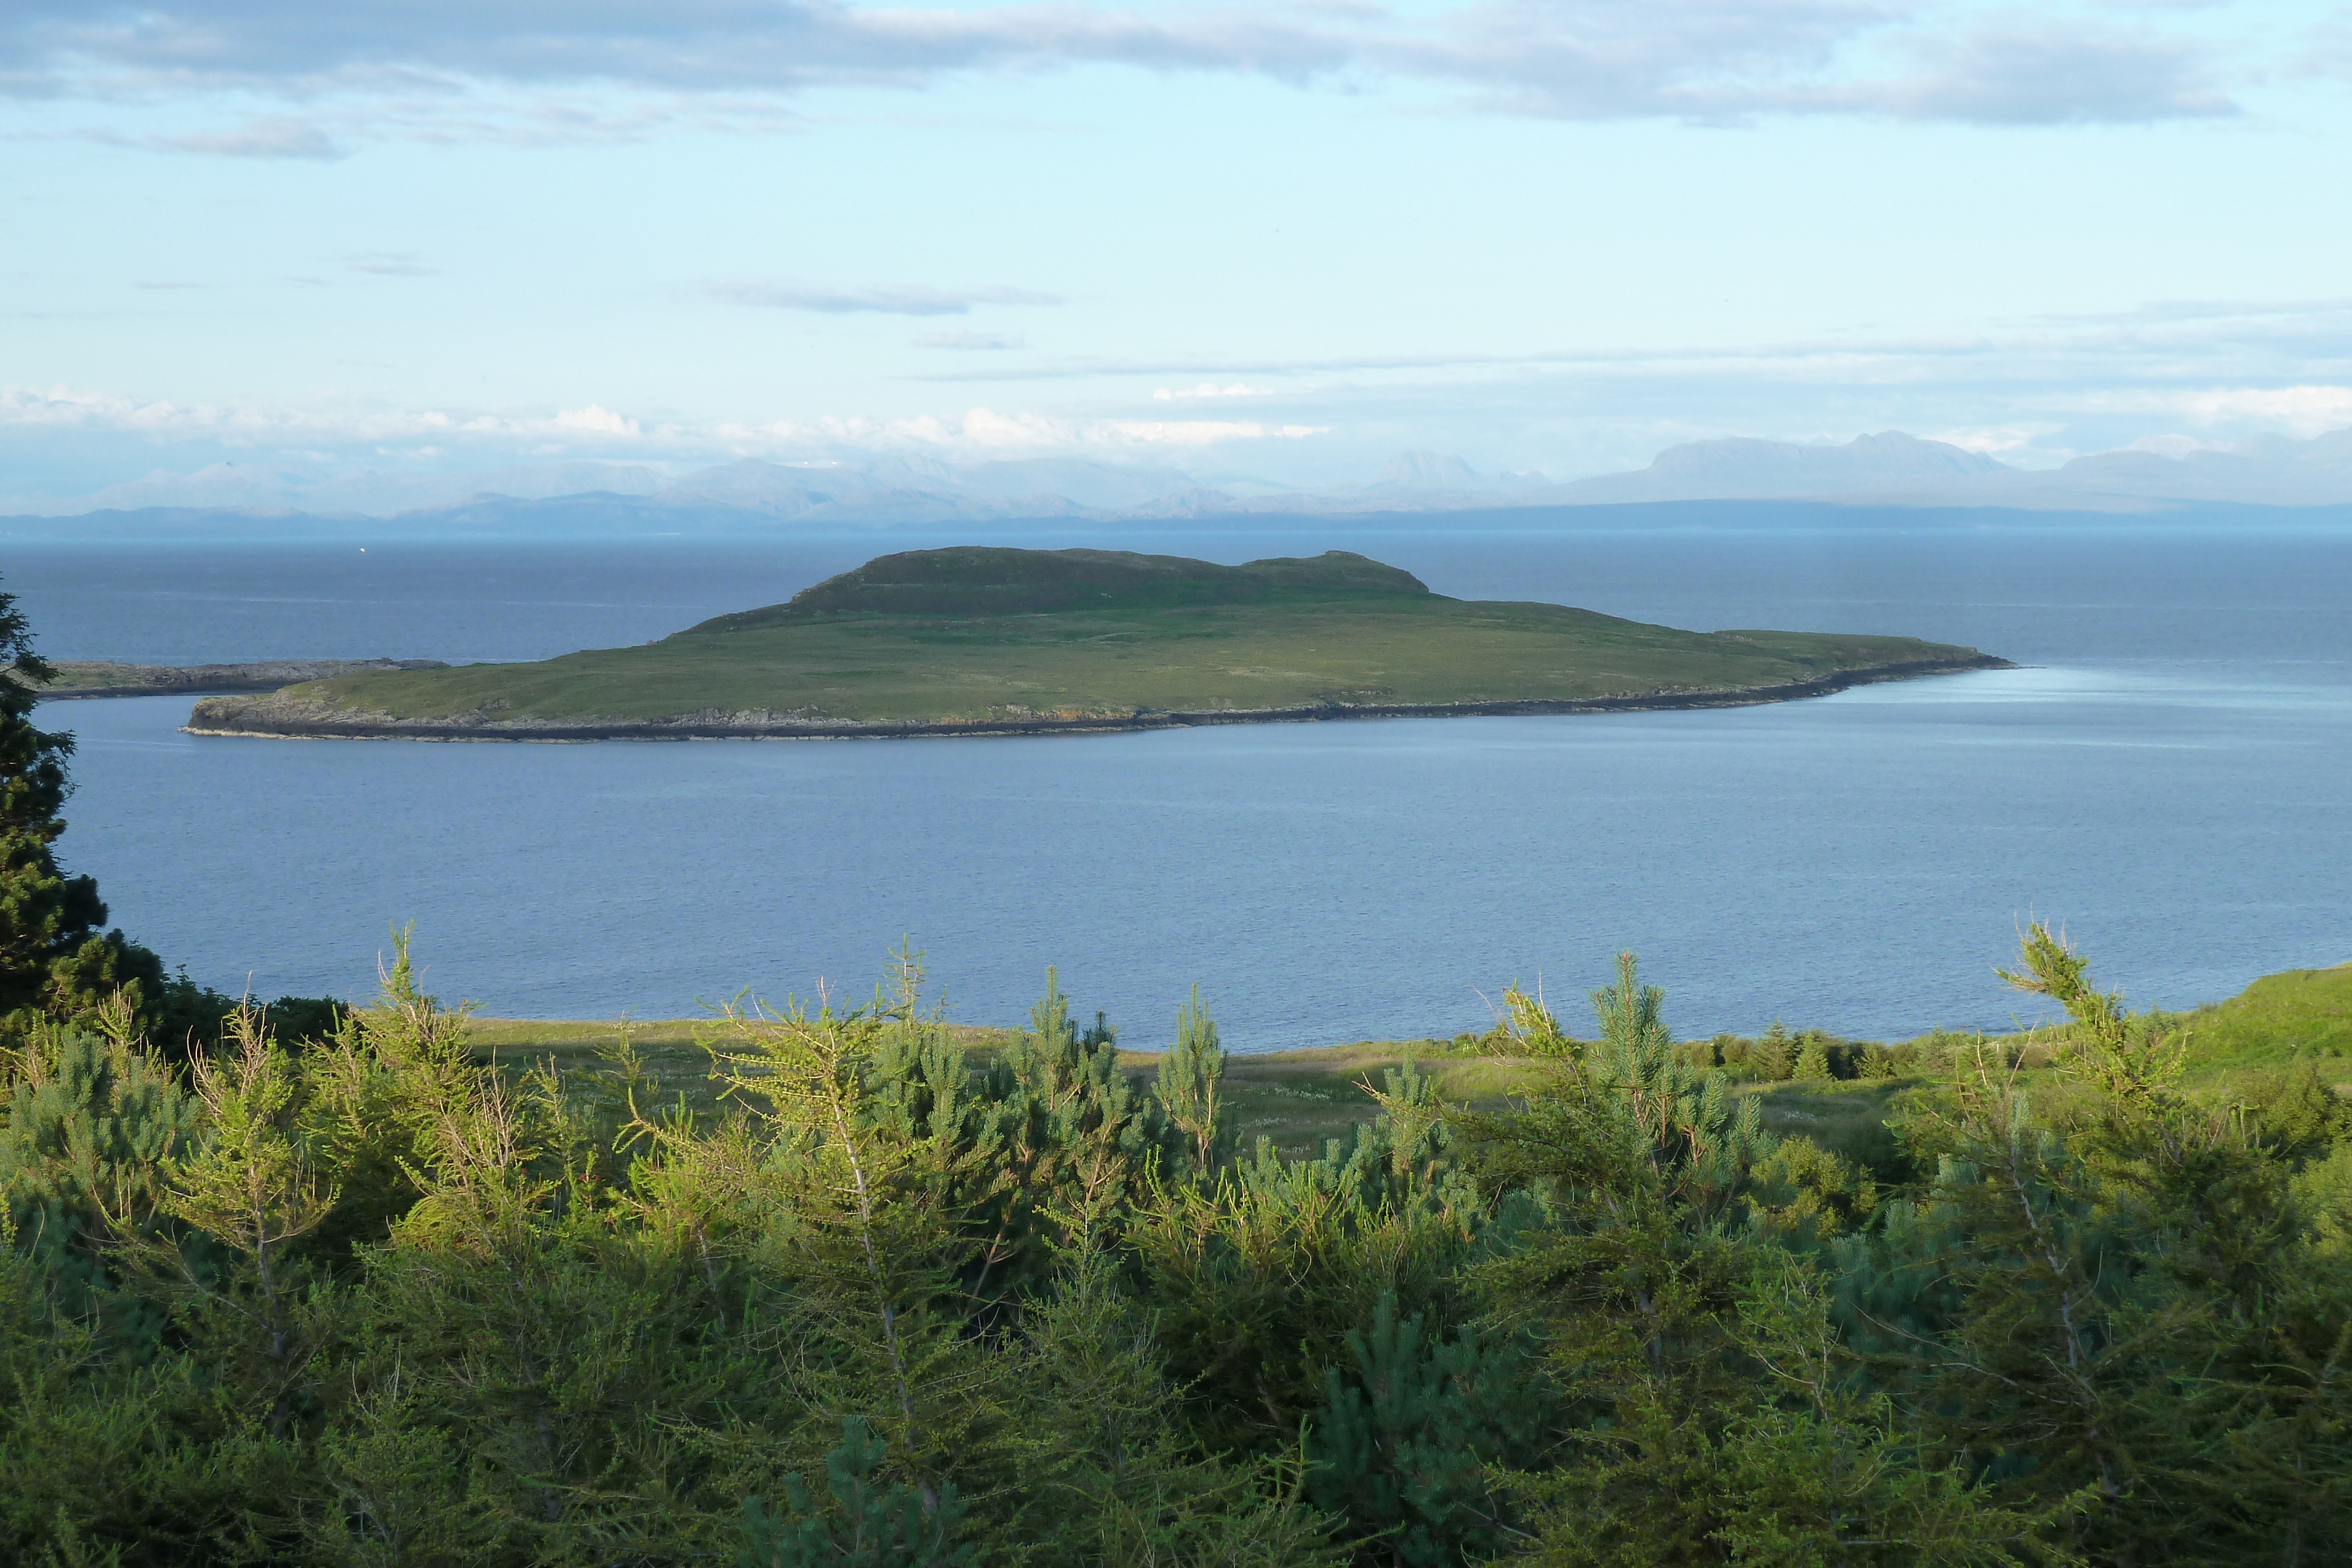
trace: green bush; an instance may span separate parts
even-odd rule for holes
[[[1001,1053],[968,1058],[929,1005],[911,954],[864,1006],[740,1003],[703,1030],[714,1092],[701,1111],[657,1101],[625,1040],[596,1062],[494,1067],[474,1051],[467,1018],[419,991],[402,933],[381,995],[292,1050],[269,1010],[231,1007],[214,1044],[184,1062],[150,1047],[129,994],[33,1028],[0,1068],[0,1562],[151,1564],[1219,1563],[1261,1568],[1359,1563],[2301,1563],[2351,1554],[2352,1138],[2332,1089],[2299,1058],[2221,1096],[2182,1090],[2182,1030],[2093,988],[2080,957],[2035,929],[2016,977],[2070,1013],[2046,1070],[1999,1042],[1872,1049],[1818,1033],[1677,1044],[1629,957],[1595,998],[1591,1040],[1514,990],[1501,1040],[1518,1097],[1476,1113],[1449,1103],[1412,1059],[1359,1086],[1378,1114],[1308,1157],[1231,1148],[1221,1044],[1197,1001],[1180,1013],[1181,1051],[1156,1080],[1121,1071],[1108,1021],[1080,1029],[1056,981]],[[1738,1052],[1789,1048],[1796,1080],[1743,1086]]]

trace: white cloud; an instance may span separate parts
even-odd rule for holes
[[[1997,456],[2027,449],[2034,444],[2039,436],[2050,433],[2053,426],[2005,425],[2001,426],[1967,428],[1928,433],[1922,437],[1979,454]]]
[[[1249,397],[1271,395],[1269,389],[1255,387],[1239,382],[1221,387],[1210,382],[1203,382],[1192,389],[1158,389],[1151,394],[1156,401]]]
[[[579,410],[558,412],[551,423],[556,430],[634,439],[643,434],[639,423],[595,404]]]
[[[1664,118],[1717,122],[1764,115],[1848,115],[1997,123],[2138,122],[2231,112],[2223,77],[2257,75],[2259,38],[2214,42],[2158,0],[2109,5],[2096,21],[2048,13],[2021,21],[2012,6],[1969,0],[1479,0],[1433,11],[1346,3],[1161,5],[1148,11],[1045,1],[933,8],[855,5],[835,0],[693,0],[551,7],[541,0],[474,0],[467,5],[320,5],[315,0],[153,0],[134,9],[77,0],[15,0],[0,16],[0,93],[119,101],[248,94],[377,106],[382,135],[564,136],[564,124],[510,105],[586,86],[644,106],[586,115],[569,135],[642,134],[679,117],[678,99],[772,100],[824,86],[919,88],[949,74],[1108,65],[1357,87],[1380,78],[1437,85],[1475,109],[1573,119]],[[255,156],[334,156],[340,144],[323,130],[289,120],[179,139],[183,149]]]
[[[481,440],[540,439],[638,442],[650,438],[638,422],[593,404],[549,415],[456,414],[438,410],[391,410],[339,404],[331,400],[283,407],[174,402],[56,386],[46,390],[0,386],[0,425],[116,432],[163,439],[208,439],[229,446],[278,445],[300,442],[395,444],[470,437]],[[674,437],[675,426],[654,432],[656,437]]]
[[[2163,434],[2140,436],[2127,444],[2122,450],[2148,453],[2179,460],[2200,451],[2227,451],[2229,444],[2195,437],[2181,434]]]
[[[861,450],[925,449],[953,453],[1074,450],[1129,446],[1200,447],[1233,441],[1296,440],[1328,433],[1329,427],[1224,421],[1143,421],[1062,417],[1036,413],[1006,413],[978,406],[959,416],[922,415],[893,418],[839,417],[718,426],[718,434],[740,451],[803,450],[816,446]]]
[[[1997,459],[2012,467],[2032,470],[2055,469],[2081,454],[2076,447],[2050,440],[2066,430],[2061,422],[2036,422],[1920,431],[1922,438],[1940,442]]]
[[[2249,423],[2307,438],[2352,423],[2352,386],[2304,384],[2282,387],[2220,387],[2199,390],[2134,392],[2092,394],[2076,401],[2078,406],[2101,412],[2169,413],[2210,426]]]
[[[919,316],[963,315],[977,304],[1048,306],[1064,303],[1060,296],[1003,286],[946,289],[914,285],[844,288],[755,280],[705,284],[704,292],[717,298],[740,305],[832,314],[876,313]]]
[[[2004,17],[1992,24],[1966,27],[1954,34],[1915,33],[1897,47],[1917,65],[1913,73],[1885,78],[1799,89],[1827,103],[1841,100],[1895,118],[1995,124],[2113,123],[2234,115],[2238,106],[2215,82],[2210,45],[2144,27],[2125,28],[2053,18],[2022,26]]]
[[[1026,340],[1016,335],[974,331],[968,329],[949,329],[918,335],[909,340],[910,347],[971,351],[1013,350],[1026,348]]]
[[[1696,403],[1728,388],[1833,386],[1857,390],[1942,389],[1941,407],[1910,418],[1936,429],[2053,431],[2053,415],[2095,412],[2187,412],[2207,388],[2352,378],[2352,299],[2160,304],[2095,315],[1956,325],[1940,332],[1881,336],[1862,331],[1773,341],[1699,341],[1672,348],[1584,347],[1507,352],[1429,350],[1308,358],[1151,359],[1069,358],[922,372],[908,379],[939,383],[1109,382],[1121,378],[1198,378],[1213,388],[1228,378],[1313,377],[1322,404],[1377,387],[1401,396],[1409,389],[1442,386],[1451,397],[1472,386],[1671,390]],[[2257,418],[2266,399],[2293,415],[2300,393],[2256,393],[2239,413]],[[2010,400],[1998,410],[1965,405],[1979,388]],[[2311,418],[2330,418],[2325,395]]]
[[[1236,440],[1297,440],[1329,433],[1330,427],[1293,424],[1272,425],[1253,422],[1184,421],[1181,422],[1106,421],[1102,426],[1113,439],[1141,444],[1195,446]]]
[[[416,253],[409,251],[369,251],[345,254],[332,258],[349,271],[382,277],[422,277],[433,275],[435,269],[423,264]]]
[[[245,158],[334,161],[348,156],[348,152],[317,124],[301,120],[273,119],[250,121],[227,131],[144,138],[141,144],[161,151]]]
[[[2221,389],[2188,395],[2184,401],[2185,411],[2202,422],[2212,423],[2237,420],[2275,424],[2305,438],[2352,423],[2352,387],[2335,385],[2300,385],[2293,387]]]
[[[1328,427],[1227,421],[1143,421],[1078,417],[974,407],[959,415],[827,416],[812,420],[653,424],[595,403],[547,414],[352,407],[328,400],[285,407],[182,403],[58,387],[43,390],[0,387],[0,427],[117,433],[164,440],[205,440],[231,448],[371,445],[384,455],[416,455],[457,444],[546,452],[617,448],[637,452],[807,454],[841,450],[930,449],[945,452],[1076,450],[1108,446],[1202,446],[1228,441],[1293,440],[1328,433]]]

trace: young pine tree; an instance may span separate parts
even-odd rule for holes
[[[1814,1082],[1830,1080],[1833,1075],[1826,1036],[1818,1030],[1808,1030],[1801,1038],[1801,1042],[1790,1075],[1794,1080]]]
[[[1045,994],[1032,1009],[1030,1030],[1017,1035],[984,1077],[978,1092],[994,1105],[1000,1184],[985,1219],[989,1238],[972,1293],[977,1297],[1034,1284],[1049,1273],[1055,1248],[1115,1226],[1118,1216],[1148,1185],[1169,1134],[1161,1104],[1129,1080],[1118,1065],[1114,1030],[1099,1012],[1093,1028],[1081,1031],[1073,1021],[1055,971],[1049,967]]]
[[[303,1088],[298,1065],[268,1031],[258,1009],[242,1005],[229,1019],[227,1048],[217,1057],[197,1057],[193,1063],[194,1094],[205,1113],[205,1130],[173,1172],[161,1207],[186,1229],[148,1249],[167,1288],[183,1307],[184,1329],[218,1358],[221,1372],[243,1374],[266,1408],[270,1436],[281,1438],[302,1399],[307,1369],[331,1329],[298,1244],[327,1218],[340,1195],[320,1178],[299,1122]]]
[[[0,1056],[0,1216],[15,1230],[16,1245],[41,1261],[77,1305],[112,1277],[116,1240],[123,1231],[150,1231],[160,1223],[172,1169],[201,1132],[201,1109],[184,1093],[169,1064],[152,1054],[131,1027],[128,1001],[119,1000],[100,1011],[104,1033],[48,1025],[19,1051]]]
[[[1197,984],[1189,1001],[1179,1009],[1176,1043],[1160,1060],[1158,1077],[1158,1096],[1200,1172],[1213,1172],[1229,1152],[1229,1129],[1223,1124],[1224,1107],[1219,1094],[1226,1062],[1215,1023],[1202,1004]]]

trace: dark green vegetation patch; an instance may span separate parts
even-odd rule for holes
[[[829,615],[863,612],[883,615],[968,618],[1119,608],[1133,611],[1209,605],[1301,603],[1396,596],[1430,596],[1428,588],[1411,574],[1354,553],[1334,550],[1311,559],[1276,558],[1229,567],[1187,558],[1080,549],[1049,551],[971,546],[887,555],[808,589],[786,603],[714,618],[684,633],[742,631]]]

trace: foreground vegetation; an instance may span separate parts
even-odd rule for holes
[[[2352,1126],[2314,1053],[2282,1054],[2257,1093],[2200,1101],[2177,1020],[2129,1016],[2038,927],[2016,978],[2069,1010],[2035,1069],[2015,1041],[1955,1042],[1901,1078],[1758,1080],[1673,1040],[1630,959],[1597,996],[1590,1041],[1517,992],[1503,1030],[1438,1062],[1492,1092],[1466,1105],[1415,1062],[1362,1074],[1371,1115],[1310,1154],[1243,1146],[1233,1109],[1243,1075],[1196,1003],[1144,1076],[1051,987],[1029,1023],[970,1051],[922,1004],[919,967],[907,959],[869,1003],[738,1009],[698,1030],[710,1097],[660,1079],[633,1040],[565,1063],[488,1060],[467,1019],[415,991],[404,949],[378,1000],[297,1052],[253,1009],[231,1016],[223,1047],[182,1064],[139,1036],[124,1004],[40,1030],[10,1059],[0,1140],[1,1555],[54,1563],[2319,1563],[2351,1550]],[[1880,1145],[1772,1131],[1764,1098],[1860,1102]]]
[[[1231,1063],[1197,995],[1177,1013],[1174,1048],[1139,1061],[1049,984],[1024,1030],[960,1034],[925,1004],[919,959],[902,953],[871,1000],[741,1005],[694,1030],[691,1065],[655,1030],[568,1051],[475,1023],[417,990],[404,940],[373,1004],[241,1005],[163,972],[54,859],[70,741],[28,723],[40,664],[0,595],[0,1563],[41,1564],[657,1565],[1223,1564],[2023,1564],[2327,1563],[2352,1557],[2352,1119],[2338,1094],[2347,970],[2276,977],[2204,1017],[2129,1016],[2064,944],[2032,927],[2012,979],[2067,1014],[2046,1036],[1871,1044],[1786,1030],[1677,1043],[1627,956],[1582,1033],[1515,989],[1495,1032],[1394,1061],[1357,1051],[1361,1102],[1286,1145],[1243,1132],[1291,1102],[1336,1107],[1328,1060]]]
[[[719,618],[646,646],[582,653],[538,663],[354,674],[297,685],[267,698],[214,697],[198,704],[190,727],[214,732],[554,737],[648,733],[782,734],[924,728],[1013,730],[1196,720],[1215,716],[1518,705],[1651,704],[1750,693],[1772,695],[1874,673],[1996,664],[1972,650],[1903,638],[1766,632],[1689,632],[1550,604],[1462,601],[1433,594],[1409,574],[1345,552],[1234,566],[1122,552],[966,548],[889,555],[810,589],[787,604]]]

